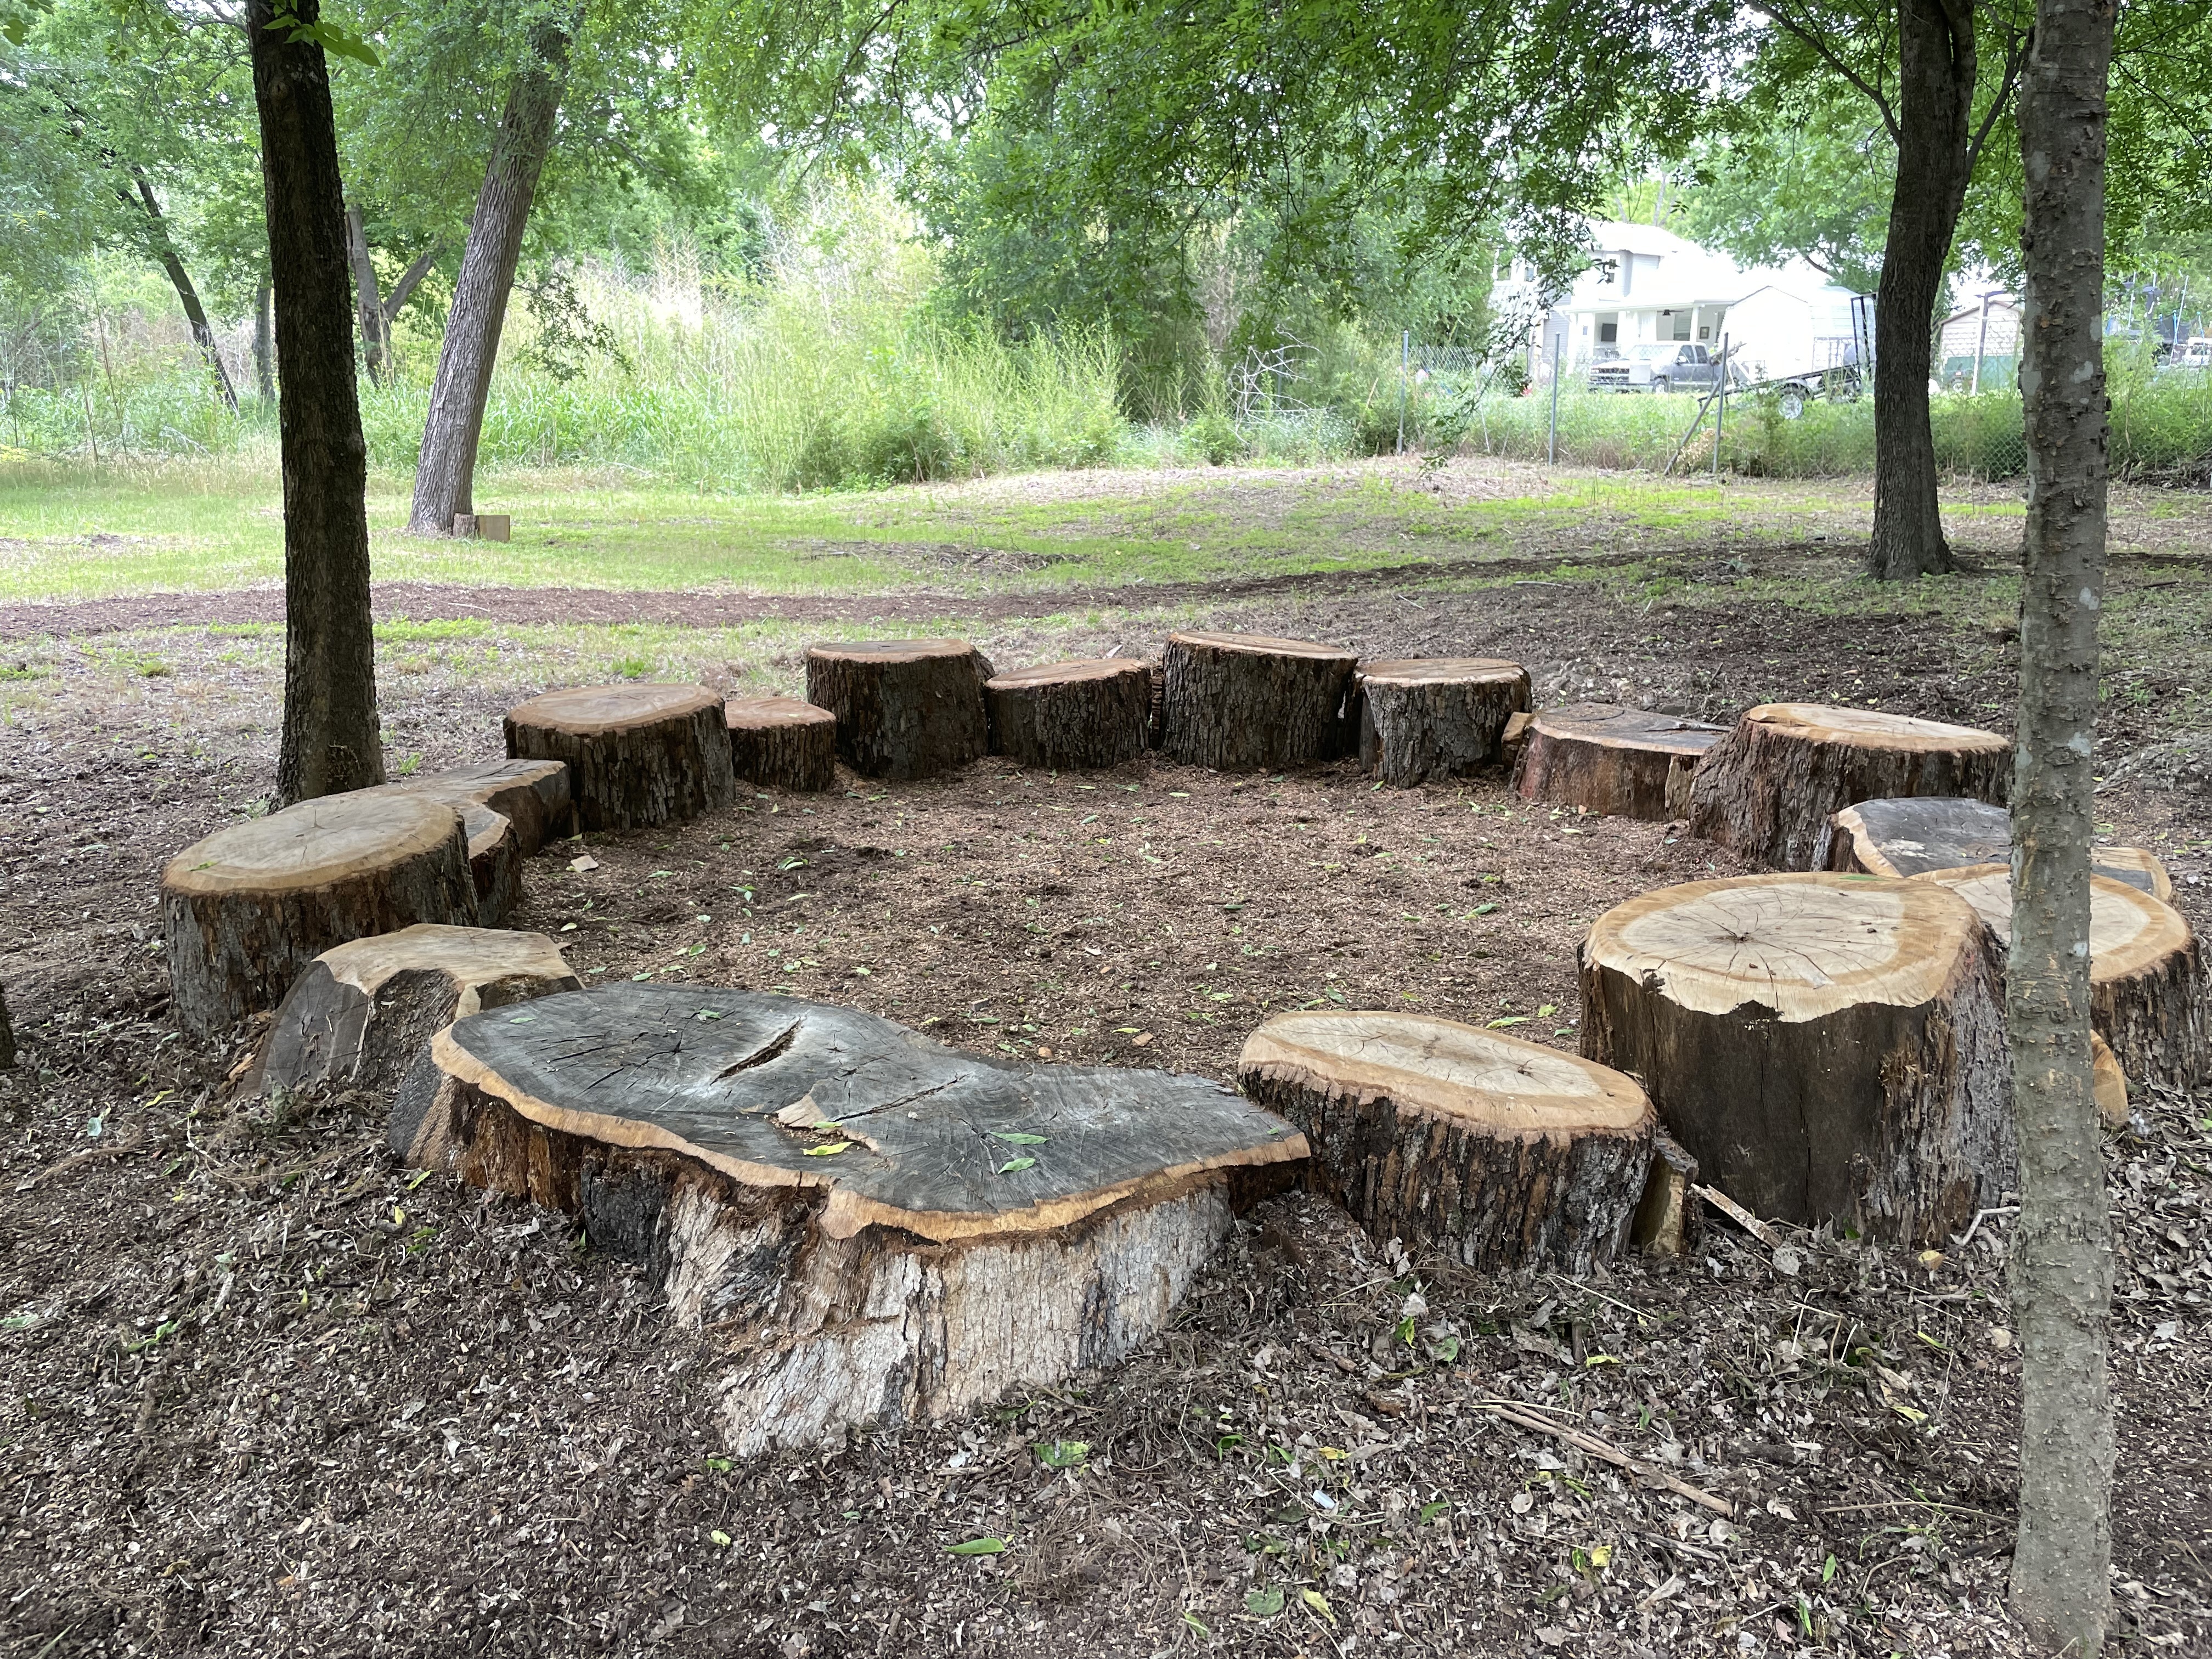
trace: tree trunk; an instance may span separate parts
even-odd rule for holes
[[[985,684],[993,750],[1024,766],[1072,770],[1109,769],[1143,757],[1148,748],[1152,696],[1151,665],[1137,659],[1106,659],[1042,665],[994,676]]]
[[[864,776],[908,781],[961,767],[988,752],[989,725],[983,687],[994,672],[988,660],[965,640],[872,640],[811,647],[806,652],[807,702],[834,714],[836,753]]]
[[[132,172],[140,204],[151,223],[156,255],[175,289],[194,341],[209,368],[220,397],[232,414],[238,410],[237,395],[221,357],[220,349],[194,284],[169,232],[167,224],[149,179],[134,166]]]
[[[572,688],[544,694],[510,708],[504,721],[507,753],[514,758],[566,762],[570,799],[580,827],[589,831],[619,831],[687,820],[729,805],[734,792],[730,734],[720,696],[698,684],[624,684],[619,685]]]
[[[796,698],[777,696],[729,699],[724,711],[730,738],[732,769],[737,781],[763,788],[772,787],[805,793],[825,792],[834,787],[837,722],[831,712]]]
[[[398,315],[442,252],[442,243],[434,243],[409,264],[380,303],[380,338],[387,372],[396,374],[399,368],[392,327]]]
[[[2013,1298],[2022,1342],[2020,1528],[2010,1578],[2013,1607],[2033,1636],[2087,1658],[2100,1651],[2110,1606],[2110,1486],[2116,1442],[2107,1366],[2113,1261],[2090,1052],[2091,847],[2100,605],[2106,559],[2108,420],[2103,352],[2106,89],[2116,18],[2111,0],[2039,0],[2019,120],[2026,188],[2021,374],[2029,476],[2023,576],[2018,763],[2014,793],[2013,924],[2007,981],[2014,1106],[2021,1145],[2021,1212],[2014,1237]]]
[[[285,803],[374,785],[385,779],[375,694],[366,501],[366,453],[358,403],[342,188],[330,87],[322,46],[294,36],[319,17],[319,0],[297,0],[279,21],[273,0],[249,0],[246,21],[259,120],[281,391],[279,410],[285,520],[287,662],[276,795]]]
[[[1176,762],[1226,771],[1269,771],[1333,759],[1345,749],[1346,708],[1355,691],[1356,653],[1338,647],[1269,636],[1219,633],[1175,633],[1169,635],[1164,653],[1165,752]]]
[[[253,351],[257,395],[264,401],[273,401],[276,396],[273,309],[273,285],[265,276],[258,285],[256,302]]]
[[[473,514],[472,483],[481,428],[506,310],[537,184],[553,140],[571,46],[568,29],[547,20],[531,30],[532,64],[513,80],[472,218],[431,396],[417,471],[409,534],[450,536],[455,515]]]
[[[385,363],[385,315],[361,210],[349,205],[345,215],[348,254],[356,287],[356,312],[362,345],[365,368],[372,384],[381,385]]]
[[[1589,703],[1544,710],[1534,714],[1519,733],[1513,785],[1523,799],[1583,808],[1589,812],[1656,821],[1680,818],[1686,813],[1692,778],[1707,752],[1727,734],[1723,727],[1613,704]]]

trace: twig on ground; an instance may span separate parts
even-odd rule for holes
[[[1656,1483],[1725,1517],[1733,1517],[1733,1506],[1726,1499],[1687,1484],[1663,1469],[1634,1457],[1605,1442],[1576,1430],[1530,1415],[1516,1407],[1492,1402],[1470,1402],[1474,1409],[1488,1412],[1525,1429],[1553,1437],[1587,1453]]]
[[[84,1164],[104,1158],[127,1156],[141,1150],[148,1139],[141,1128],[128,1139],[120,1139],[109,1145],[89,1148],[68,1155],[42,1170],[35,1172],[19,1183],[14,1190],[19,1194],[29,1193],[45,1182]]]

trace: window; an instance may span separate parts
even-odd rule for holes
[[[1615,343],[1618,339],[1618,324],[1614,321],[1608,321],[1599,324],[1599,339],[1601,343]]]

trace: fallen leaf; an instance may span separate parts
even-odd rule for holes
[[[586,854],[578,856],[571,860],[568,866],[572,871],[579,872],[587,872],[599,867],[599,861],[589,854]]]
[[[1248,1613],[1258,1618],[1270,1618],[1281,1613],[1285,1605],[1285,1595],[1281,1587],[1273,1585],[1248,1592],[1244,1601]]]
[[[1153,1040],[1152,1034],[1146,1032],[1133,1036],[1132,1046],[1140,1048],[1149,1045]]]
[[[810,1157],[829,1157],[836,1155],[848,1149],[853,1143],[847,1140],[840,1140],[817,1146],[805,1150],[804,1155]]]
[[[1316,1589],[1307,1588],[1301,1590],[1301,1598],[1307,1607],[1334,1628],[1337,1621],[1325,1595]]]
[[[1007,1547],[1006,1539],[987,1535],[946,1547],[947,1553],[961,1556],[974,1556],[994,1555],[1004,1553]]]
[[[1033,1158],[1024,1157],[1011,1160],[999,1167],[997,1172],[1001,1175],[1024,1171],[1034,1167],[1037,1161]]]

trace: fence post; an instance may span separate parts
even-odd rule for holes
[[[1405,432],[1407,397],[1407,381],[1410,342],[1410,330],[1401,331],[1401,402],[1399,415],[1396,453],[1401,456],[1405,452]]]
[[[1716,404],[1716,433],[1712,473],[1715,482],[1718,483],[1721,469],[1721,452],[1723,434],[1729,374],[1729,336],[1725,331],[1722,337],[1717,393]]]
[[[1556,465],[1556,441],[1562,353],[1564,337],[1562,333],[1554,335],[1547,442],[1547,465]]]
[[[1984,356],[1985,353],[1991,293],[1985,291],[1981,297],[1976,355],[1970,388],[1970,395],[1979,395]]]

